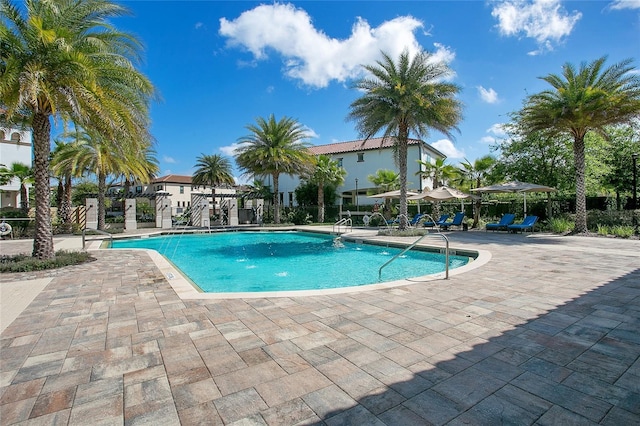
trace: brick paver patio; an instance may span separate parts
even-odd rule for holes
[[[50,279],[49,284],[0,336],[0,423],[32,425],[202,424],[271,425],[585,424],[640,425],[640,242],[620,239],[499,234],[479,232],[450,232],[453,248],[483,248],[493,256],[486,266],[450,278],[382,290],[321,296],[214,300],[182,300],[144,251],[95,251],[96,262],[49,272],[0,275],[0,285],[21,280]],[[22,248],[18,243],[0,242],[1,253]]]

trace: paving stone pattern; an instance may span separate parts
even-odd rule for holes
[[[485,267],[447,279],[382,290],[322,296],[215,300],[181,300],[143,251],[95,251],[97,261],[53,272],[0,275],[1,282],[53,276],[53,280],[0,336],[0,424],[5,425],[314,425],[575,424],[640,425],[640,242],[599,238],[508,235],[479,232],[451,232],[452,247],[489,249],[493,257]]]

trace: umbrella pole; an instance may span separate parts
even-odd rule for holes
[[[524,198],[524,217],[528,216],[527,215],[527,209],[526,196],[526,192],[523,192]]]

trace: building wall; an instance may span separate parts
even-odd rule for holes
[[[183,214],[191,205],[191,197],[193,193],[198,193],[211,194],[211,188],[195,187],[188,183],[182,182],[177,182],[166,181],[162,182],[156,182],[146,185],[139,185],[131,187],[131,192],[139,194],[152,194],[158,191],[165,191],[171,194],[170,198],[172,211],[172,216],[177,216]],[[230,194],[235,195],[236,191],[234,188],[216,188],[216,206],[215,210],[218,211],[221,205],[221,195],[226,194]],[[213,205],[209,197],[210,205],[211,210]],[[191,178],[182,176],[181,178]]]
[[[27,130],[20,130],[8,127],[0,126],[0,163],[9,169],[12,163],[20,162],[32,168],[32,140],[31,131]],[[0,186],[0,207],[20,207],[21,201],[19,192],[20,190],[20,184],[18,179],[13,179],[9,184]],[[27,184],[28,192],[32,184]]]
[[[358,205],[373,205],[376,200],[367,196],[368,192],[374,190],[375,186],[368,180],[368,175],[374,175],[378,170],[385,169],[399,171],[398,167],[395,163],[392,148],[366,150],[359,152],[346,152],[326,155],[335,160],[347,171],[344,184],[337,188],[337,193],[342,194],[345,202],[355,204],[356,180],[357,178]],[[426,189],[432,189],[432,180],[428,178],[422,178],[415,174],[421,170],[418,160],[434,164],[436,158],[441,158],[440,154],[420,144],[416,144],[408,146],[407,165],[407,189],[413,191],[420,192]],[[291,207],[297,205],[293,194],[300,181],[298,176],[293,177],[281,175],[279,181],[279,191],[283,206]],[[263,177],[265,184],[271,185],[271,177]],[[340,200],[335,200],[338,205]]]

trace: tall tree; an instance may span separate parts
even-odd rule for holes
[[[57,199],[58,217],[67,232],[71,232],[72,212],[72,201],[71,197],[72,189],[73,165],[68,162],[63,164],[62,160],[65,156],[64,151],[69,148],[69,144],[64,142],[60,137],[55,140],[55,147],[51,155],[51,167],[54,175],[59,181]]]
[[[197,158],[196,169],[192,178],[192,183],[197,186],[211,187],[212,201],[215,214],[215,187],[225,184],[231,185],[235,183],[232,173],[232,169],[230,160],[218,154],[207,155],[203,154]]]
[[[367,178],[371,183],[375,185],[377,193],[392,191],[400,188],[400,176],[397,172],[387,169],[378,169],[376,173],[368,176]],[[385,197],[383,211],[386,219],[390,219],[391,215],[391,199]]]
[[[445,81],[451,72],[447,65],[436,61],[428,52],[418,52],[411,60],[410,53],[406,50],[400,54],[397,63],[386,53],[382,53],[383,59],[374,65],[364,65],[365,70],[371,74],[355,83],[355,88],[364,92],[363,96],[357,99],[351,104],[348,119],[356,122],[356,129],[367,140],[383,130],[383,139],[392,137],[397,146],[397,156],[400,175],[400,229],[404,229],[408,226],[407,213],[407,164],[408,138],[411,133],[424,140],[432,128],[450,137],[453,130],[461,119],[462,105],[455,97],[460,90],[458,86]]]
[[[108,140],[148,140],[148,112],[150,100],[155,96],[154,88],[148,79],[135,68],[142,46],[134,37],[113,27],[109,20],[129,13],[124,7],[106,0],[71,1],[67,0],[30,0],[18,6],[10,0],[0,0],[0,38],[2,45],[0,60],[0,106],[5,109],[8,122],[25,116],[32,125],[34,160],[36,212],[33,256],[42,259],[54,257],[50,207],[49,166],[51,119],[56,117],[99,132]]]
[[[460,174],[461,178],[469,183],[471,188],[478,188],[487,183],[486,179],[490,176],[492,170],[496,162],[495,158],[491,155],[487,155],[477,159],[472,163],[466,159],[461,163]],[[474,221],[472,225],[473,228],[478,227],[482,202],[480,198],[477,198],[474,204]]]
[[[105,139],[102,135],[95,131],[85,131],[78,128],[73,132],[64,134],[64,137],[69,137],[74,139],[58,152],[54,162],[54,171],[69,172],[76,177],[85,176],[88,172],[96,175],[98,182],[98,229],[102,230],[105,228],[106,208],[105,198],[107,190],[107,176],[130,176],[141,181],[149,181],[152,173],[158,165],[153,156],[153,148],[137,143],[119,144]]]
[[[27,187],[26,185],[33,182],[33,170],[28,165],[18,162],[14,162],[8,168],[2,167],[0,169],[0,173],[8,182],[14,179],[18,180],[20,187],[20,208],[25,215],[28,214],[29,208],[29,199]]]
[[[446,184],[452,179],[456,178],[458,175],[458,171],[455,166],[446,163],[446,158],[437,158],[434,163],[418,160],[422,170],[416,173],[416,175],[429,178],[432,180],[433,189],[437,188]]]
[[[256,119],[256,123],[245,127],[251,133],[238,139],[240,146],[236,151],[236,161],[239,167],[245,172],[260,176],[271,175],[273,182],[273,191],[274,221],[277,225],[280,222],[279,178],[281,174],[290,175],[300,175],[308,172],[314,163],[314,158],[307,149],[309,145],[306,141],[308,136],[304,126],[294,119],[285,116],[277,122],[273,114],[267,119],[260,117]]]
[[[520,113],[525,127],[532,131],[544,130],[569,135],[573,138],[573,148],[575,167],[576,193],[576,218],[574,232],[579,233],[587,233],[585,174],[585,137],[589,131],[602,132],[605,126],[619,123],[630,122],[640,114],[640,76],[631,65],[632,59],[627,59],[605,68],[606,57],[602,57],[590,63],[583,62],[578,69],[568,62],[562,67],[562,75],[551,74],[540,78],[552,86],[552,89],[546,90],[528,97]]]
[[[335,186],[339,186],[343,184],[346,176],[346,172],[344,168],[340,167],[337,161],[333,160],[328,156],[324,155],[319,155],[311,172],[306,178],[307,181],[317,184],[318,188],[317,192],[318,208],[318,222],[323,224],[324,220],[325,209],[324,190],[325,184],[329,184]]]

